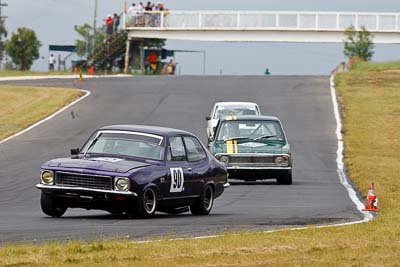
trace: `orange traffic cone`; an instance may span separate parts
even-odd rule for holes
[[[369,189],[367,198],[365,204],[365,209],[364,207],[363,211],[369,211],[378,212],[379,210],[377,206],[378,202],[378,199],[375,194],[375,189],[374,182],[372,182]]]

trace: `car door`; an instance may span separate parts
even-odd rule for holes
[[[210,169],[209,159],[203,147],[200,142],[196,137],[190,136],[184,136],[183,139],[184,140],[189,167],[191,170],[191,183],[192,187],[190,189],[192,195],[197,195],[201,194],[204,184],[208,181],[209,177]]]
[[[187,160],[186,152],[183,141],[181,136],[175,136],[169,138],[169,143],[167,151],[167,162],[166,164],[168,169],[167,173],[168,173],[162,188],[164,198],[183,198],[188,196],[191,191],[191,170]]]

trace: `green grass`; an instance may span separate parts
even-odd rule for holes
[[[74,73],[70,72],[40,72],[26,71],[8,70],[3,70],[1,71],[0,72],[0,77],[8,77],[27,76],[44,76],[63,75],[71,75]]]
[[[362,193],[366,193],[370,182],[375,181],[381,211],[376,219],[370,223],[341,227],[292,231],[286,230],[273,233],[244,233],[232,234],[218,238],[195,240],[167,241],[139,244],[124,240],[85,243],[80,241],[63,244],[29,245],[11,245],[0,248],[0,265],[9,266],[25,265],[30,266],[195,266],[371,266],[400,266],[400,217],[399,210],[400,188],[399,184],[400,170],[400,75],[376,64],[371,68],[371,64],[359,63],[351,72],[339,74],[336,78],[337,88],[344,111],[344,126],[346,150],[345,160],[352,180]],[[397,63],[388,64],[392,71],[399,69],[394,67]]]
[[[1,140],[23,129],[48,116],[79,97],[81,95],[81,91],[77,90],[57,88],[24,87],[22,86],[0,86],[0,140]]]

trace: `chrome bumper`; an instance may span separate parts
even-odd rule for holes
[[[82,191],[86,192],[103,193],[121,195],[138,197],[137,193],[133,192],[128,192],[109,190],[93,189],[78,187],[69,187],[63,186],[51,185],[37,184],[36,187],[37,188],[41,190],[45,190],[62,191]]]
[[[230,170],[290,170],[293,168],[291,167],[281,167],[263,166],[243,166],[237,165],[239,166],[227,166],[227,169]]]

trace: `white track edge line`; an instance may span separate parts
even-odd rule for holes
[[[345,170],[343,158],[344,158],[344,145],[342,131],[342,123],[340,113],[339,105],[338,105],[336,92],[334,80],[335,74],[330,75],[330,89],[333,106],[334,115],[337,126],[336,127],[336,135],[338,143],[337,156],[336,163],[337,161],[337,171],[340,182],[346,189],[351,200],[355,205],[358,211],[363,214],[364,218],[361,220],[335,224],[321,225],[310,226],[290,228],[285,228],[273,230],[263,231],[259,233],[272,233],[284,231],[294,231],[310,229],[317,229],[333,227],[338,227],[358,224],[365,223],[371,221],[374,217],[371,212],[366,212],[362,211],[363,207],[363,202],[358,198],[356,190],[353,187],[349,182]],[[187,238],[178,238],[162,240],[133,241],[133,243],[142,244],[155,242],[168,241],[196,240],[202,239],[223,237],[227,235],[216,235],[202,236]]]
[[[56,116],[70,107],[81,101],[87,97],[91,94],[91,92],[87,90],[79,89],[80,91],[85,93],[86,94],[82,96],[75,100],[69,104],[63,107],[55,112],[51,114],[47,117],[22,130],[22,131],[16,133],[2,140],[0,140],[0,144],[4,143],[7,141],[25,133],[32,129],[49,120]]]

